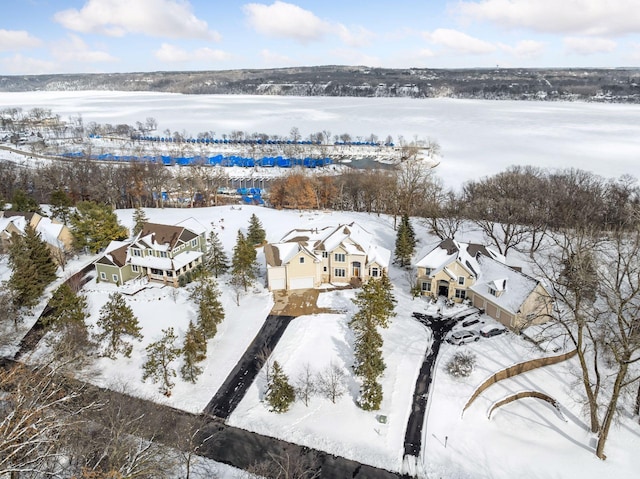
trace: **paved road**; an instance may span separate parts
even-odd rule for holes
[[[262,327],[237,364],[214,396],[205,408],[204,413],[223,419],[227,419],[239,403],[263,366],[265,361],[273,350],[294,316],[286,316],[268,315]]]
[[[408,477],[362,464],[307,447],[301,446],[226,425],[223,420],[203,414],[193,414],[146,400],[134,397],[69,378],[60,380],[82,392],[76,405],[101,404],[103,408],[117,408],[124,418],[132,418],[131,423],[136,425],[135,434],[168,446],[189,452],[246,470],[252,466],[264,462],[273,463],[273,457],[289,457],[292,463],[301,461],[310,470],[319,472],[319,479],[409,479]],[[105,421],[105,427],[113,427],[113,415],[92,411],[91,420],[98,422]],[[0,368],[9,368],[19,363],[10,359],[0,357]]]
[[[431,316],[419,313],[413,313],[413,317],[433,331],[433,341],[430,352],[425,357],[417,379],[414,391],[412,409],[408,421],[404,443],[404,454],[419,457],[421,449],[422,435],[430,386],[432,381],[433,368],[441,345],[445,337],[457,322],[477,312],[478,311],[474,309],[451,318],[444,318],[440,316]]]

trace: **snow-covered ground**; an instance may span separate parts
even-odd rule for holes
[[[20,107],[26,110],[36,107],[49,108],[64,120],[81,115],[85,124],[91,122],[132,125],[149,117],[157,119],[159,133],[167,129],[194,135],[199,132],[212,131],[219,137],[232,131],[261,132],[285,136],[296,126],[303,136],[328,129],[333,135],[347,133],[353,137],[377,134],[382,141],[390,134],[396,141],[401,135],[408,141],[429,138],[441,143],[443,159],[437,171],[447,186],[458,187],[467,180],[497,173],[514,164],[556,168],[573,167],[592,171],[605,177],[617,177],[623,174],[639,176],[640,135],[636,134],[640,105],[602,104],[575,102],[491,101],[444,99],[295,97],[228,95],[187,95],[163,93],[86,91],[82,92],[42,92],[0,93],[0,107]]]
[[[495,479],[580,477],[588,479],[606,477],[631,478],[640,466],[640,457],[635,453],[640,445],[640,428],[634,418],[623,415],[619,424],[612,429],[607,449],[608,461],[599,461],[592,452],[592,438],[586,428],[572,361],[532,372],[491,386],[462,416],[462,408],[476,387],[493,373],[507,366],[542,355],[529,343],[511,333],[460,347],[443,345],[432,387],[426,428],[423,432],[423,455],[417,468],[422,477],[489,478]],[[355,405],[358,387],[350,371],[353,339],[347,324],[354,310],[352,290],[321,292],[318,305],[337,312],[297,317],[290,325],[273,353],[293,382],[307,363],[317,372],[333,362],[345,370],[347,391],[335,404],[316,394],[308,407],[298,400],[286,414],[271,413],[261,399],[264,389],[265,373],[261,373],[229,420],[231,424],[268,435],[303,444],[366,463],[396,471],[403,469],[403,443],[415,382],[424,354],[431,342],[431,334],[411,317],[411,313],[434,307],[421,299],[412,300],[408,294],[409,279],[405,271],[392,266],[390,273],[398,302],[397,315],[383,333],[386,370],[382,380],[384,399],[380,412],[364,412]],[[194,386],[178,378],[170,398],[159,395],[155,384],[141,382],[145,345],[159,338],[160,330],[172,325],[182,337],[189,320],[196,316],[185,289],[149,288],[126,298],[143,326],[144,341],[135,343],[132,358],[100,359],[85,372],[96,385],[126,384],[133,393],[190,411],[201,411],[238,360],[268,314],[274,300],[260,283],[241,299],[240,307],[235,306],[234,295],[223,277],[219,281],[226,317],[215,338],[209,342],[204,372]],[[361,213],[282,211],[250,206],[229,206],[197,209],[145,209],[150,221],[173,224],[190,217],[217,231],[230,255],[238,229],[246,231],[251,213],[257,215],[266,229],[268,241],[277,241],[291,229],[357,221],[385,247],[393,248],[395,237],[392,218]],[[455,381],[442,369],[452,354],[463,349],[475,351],[478,363],[472,377]],[[535,399],[526,399],[501,407],[487,420],[489,405],[513,392],[532,389],[543,391],[560,401],[562,416],[547,404]],[[91,322],[95,322],[100,307],[117,287],[92,281],[85,286],[91,310]],[[417,220],[414,224],[420,242],[417,257],[438,243]],[[123,225],[132,226],[132,209],[116,211]],[[479,232],[468,229],[458,238],[463,241],[481,241]],[[377,415],[387,416],[386,425],[378,421]],[[257,258],[264,265],[262,251]]]

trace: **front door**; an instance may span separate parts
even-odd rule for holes
[[[440,281],[438,287],[438,296],[443,296],[448,297],[449,295],[449,283],[445,281]]]
[[[358,278],[360,277],[361,263],[359,262],[353,262],[352,265],[352,277],[356,277]]]

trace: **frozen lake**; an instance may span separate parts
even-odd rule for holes
[[[640,175],[640,105],[435,99],[304,97],[194,95],[154,93],[101,92],[46,92],[0,93],[0,108],[21,107],[26,110],[36,107],[49,108],[64,119],[81,114],[85,122],[134,124],[149,117],[157,119],[159,132],[168,129],[195,135],[199,132],[212,131],[219,137],[234,130],[285,135],[295,126],[305,138],[309,133],[327,130],[333,134],[349,133],[353,137],[375,134],[383,139],[390,134],[396,141],[401,134],[407,141],[414,138],[435,140],[441,144],[443,160],[437,171],[447,186],[458,187],[468,180],[496,173],[513,164],[557,168],[571,167],[589,170],[606,177],[617,177],[623,174]]]

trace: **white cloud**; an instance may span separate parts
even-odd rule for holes
[[[209,30],[207,23],[197,18],[192,12],[189,3],[184,1],[168,0],[88,0],[81,10],[71,9],[58,12],[54,15],[54,19],[67,29],[84,33],[96,33],[119,37],[128,33],[143,34],[155,37],[180,38],[198,38],[219,41],[220,37],[219,33]]]
[[[627,56],[627,58],[631,61],[636,62],[640,61],[640,43],[634,43],[636,42],[629,44],[629,52]]]
[[[276,1],[271,5],[252,3],[243,6],[243,10],[251,27],[260,33],[268,36],[293,39],[303,43],[319,40],[331,30],[331,25],[311,12],[293,4]]]
[[[442,46],[448,50],[463,54],[483,54],[490,53],[496,50],[496,46],[488,42],[475,38],[457,30],[447,29],[436,29],[435,31],[423,33],[424,38],[436,45]]]
[[[585,55],[595,54],[598,53],[607,53],[611,52],[616,48],[617,44],[615,41],[603,38],[583,37],[567,37],[562,40],[567,52]]]
[[[114,62],[118,60],[107,52],[96,50],[91,50],[87,44],[78,36],[70,34],[67,40],[60,41],[52,45],[51,52],[54,58],[60,62],[71,63],[75,62],[84,63]]]
[[[34,74],[53,73],[58,71],[57,66],[54,62],[42,60],[34,58],[25,57],[19,54],[13,56],[8,58],[3,58],[1,61],[4,68],[7,71],[14,74]]]
[[[502,50],[513,56],[520,58],[535,58],[540,56],[543,52],[545,47],[545,43],[531,40],[524,40],[519,42],[514,46],[512,46],[500,43],[499,46]]]
[[[342,24],[338,24],[334,29],[343,42],[349,46],[354,47],[361,47],[370,45],[371,42],[375,35],[372,32],[361,26],[357,26],[350,29]]]
[[[492,0],[460,1],[454,8],[459,14],[473,19],[491,21],[506,27],[525,28],[543,32],[564,33],[577,33],[585,35],[620,35],[640,31],[640,20],[638,0]]]
[[[197,49],[192,51],[188,51],[170,44],[163,43],[160,48],[160,49],[155,52],[155,58],[164,62],[174,62],[172,63],[193,61],[202,62],[213,63],[227,60],[231,58],[230,54],[224,51],[211,49],[207,47]]]
[[[19,30],[10,30],[0,29],[0,51],[14,51],[37,47],[41,45],[42,41],[39,39],[30,35],[27,31]]]
[[[268,65],[290,65],[294,64],[293,60],[290,57],[273,52],[267,49],[263,49],[260,53],[264,63]]]

